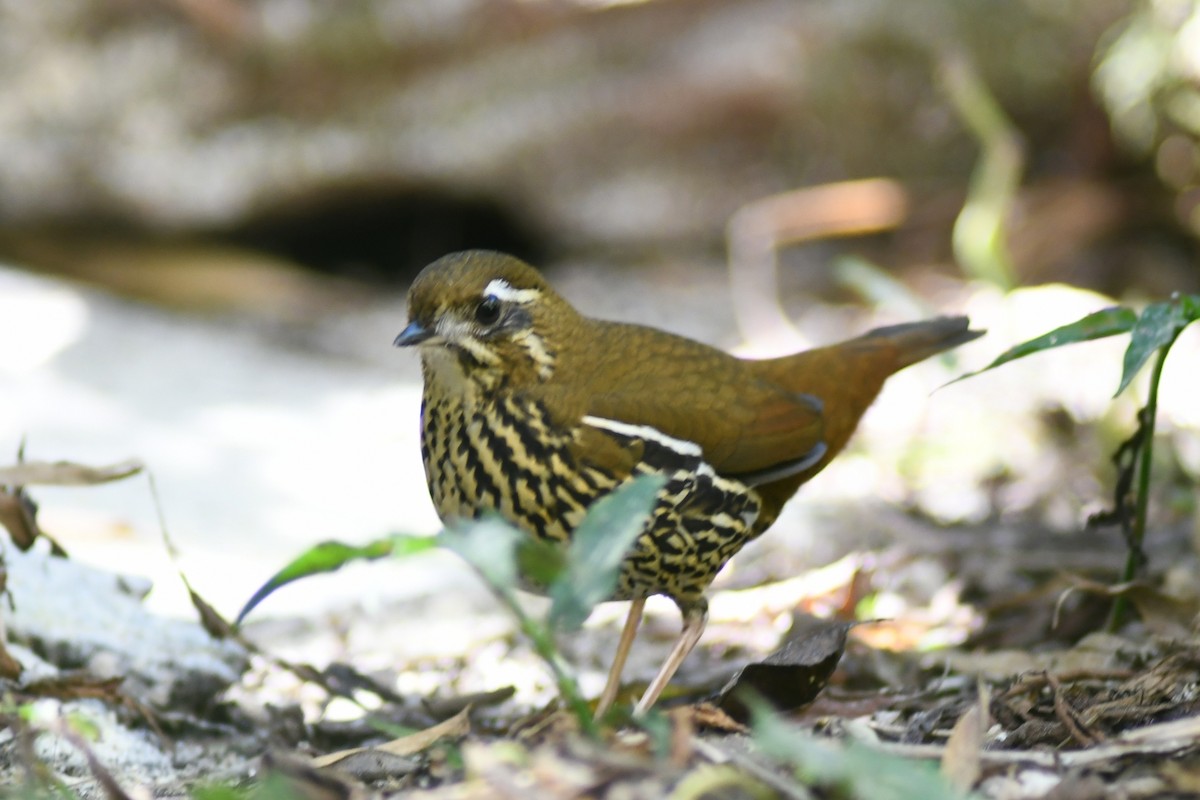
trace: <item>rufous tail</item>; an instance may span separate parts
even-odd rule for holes
[[[941,317],[933,319],[878,328],[850,340],[780,358],[756,362],[765,377],[789,390],[814,396],[822,403],[823,441],[827,449],[820,461],[808,470],[763,487],[762,493],[769,513],[776,512],[798,487],[818,472],[843,449],[864,413],[878,394],[885,380],[900,369],[981,336],[984,331],[970,330],[967,317]]]

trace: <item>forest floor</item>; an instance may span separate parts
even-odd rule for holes
[[[1107,455],[1128,432],[1129,407],[1111,419],[1102,412],[1118,365],[1092,372],[1103,359],[1011,377],[982,377],[928,394],[964,368],[934,365],[902,375],[843,462],[801,493],[772,531],[739,555],[712,587],[710,627],[655,712],[641,722],[623,721],[590,736],[558,704],[553,678],[515,623],[468,567],[446,551],[358,566],[341,575],[353,589],[331,600],[314,579],[279,594],[294,601],[232,633],[223,623],[257,583],[296,555],[304,542],[238,545],[237,534],[170,496],[171,465],[156,474],[166,518],[184,532],[173,545],[160,523],[137,521],[141,543],[192,580],[194,611],[167,614],[142,602],[150,584],[113,567],[49,555],[45,543],[5,548],[4,573],[12,603],[0,608],[8,630],[0,743],[0,784],[15,795],[273,797],[935,797],[1184,797],[1200,791],[1200,650],[1193,624],[1200,598],[1194,531],[1194,487],[1176,467],[1163,470],[1145,550],[1149,563],[1138,583],[1118,584],[1127,549],[1119,528],[1087,528],[1082,519],[1112,498]],[[589,698],[598,695],[619,632],[624,604],[605,604],[558,646]],[[625,675],[624,707],[634,701],[679,632],[673,606],[652,602]],[[666,277],[630,291],[638,297],[684,285],[670,314],[696,321],[719,295],[720,272],[711,272],[705,290]],[[1028,331],[1014,331],[1002,304],[976,298],[963,301],[998,338],[980,364]],[[778,710],[750,713],[727,685],[754,685]],[[32,489],[48,512],[70,492],[86,508],[89,488]],[[578,297],[592,294],[595,272],[559,275]],[[348,530],[372,530],[361,509],[333,505]],[[411,475],[400,508],[422,502],[423,482]],[[3,494],[6,525],[25,497],[10,489]],[[238,507],[246,498],[233,486],[210,503]],[[1065,294],[1004,303],[1063,307]],[[1115,628],[1108,619],[1118,595],[1129,611]],[[816,311],[810,330],[845,321]],[[154,575],[157,584],[181,583],[173,568]],[[622,313],[635,318],[654,311],[633,301]],[[211,559],[187,560],[207,543],[217,549]],[[546,601],[527,597],[528,614],[541,615]],[[185,532],[208,526],[216,543]],[[297,430],[319,425],[321,408]],[[84,540],[84,553],[111,546]],[[1026,307],[1019,316],[1046,325]]]

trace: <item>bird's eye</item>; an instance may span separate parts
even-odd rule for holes
[[[501,304],[499,299],[493,295],[489,295],[480,302],[475,311],[475,315],[476,321],[482,325],[489,326],[495,323],[499,319],[501,310]]]

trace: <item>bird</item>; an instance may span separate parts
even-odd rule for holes
[[[539,540],[566,544],[592,504],[642,474],[663,476],[651,514],[622,562],[613,599],[631,602],[596,714],[598,718],[613,705],[648,596],[665,595],[678,606],[683,621],[679,638],[633,711],[638,716],[650,709],[702,635],[707,622],[706,589],[732,555],[767,530],[799,487],[823,469],[844,447],[888,376],[904,367],[983,335],[960,316],[882,327],[837,344],[764,360],[742,359],[706,344],[648,326],[589,318],[578,311],[533,267],[512,255],[475,249],[443,256],[420,271],[407,293],[408,323],[394,341],[395,346],[419,350],[423,381],[420,427],[421,453],[431,499],[446,524],[494,513]]]

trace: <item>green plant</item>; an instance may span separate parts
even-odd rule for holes
[[[877,749],[856,742],[840,743],[821,739],[789,724],[760,699],[748,695],[744,700],[751,710],[751,724],[754,741],[763,754],[790,768],[798,781],[807,786],[829,787],[831,796],[875,800],[958,800],[962,796],[951,787],[933,765],[881,752]]]
[[[987,281],[1004,289],[1011,289],[1016,283],[1013,266],[1005,238],[1007,221],[1012,212],[1024,165],[1024,147],[1020,134],[969,59],[961,54],[948,54],[941,59],[938,74],[942,88],[961,121],[980,144],[981,156],[971,178],[968,195],[953,227],[952,242],[956,259],[968,277]]]
[[[434,537],[394,535],[360,546],[329,541],[312,547],[275,574],[250,598],[237,617],[237,623],[270,594],[286,584],[320,573],[333,571],[355,560],[374,560],[388,555],[409,556],[440,546],[452,550],[475,568],[516,621],[538,655],[552,672],[562,698],[585,732],[595,736],[599,731],[570,668],[560,654],[554,637],[557,631],[579,629],[595,605],[608,599],[616,587],[621,561],[642,530],[665,479],[657,476],[642,476],[631,481],[593,505],[565,548],[538,541],[494,515],[454,525]],[[517,587],[532,586],[543,589],[552,601],[545,621],[528,615],[516,598]]]
[[[1200,295],[1175,294],[1170,300],[1149,305],[1140,314],[1130,308],[1117,306],[1101,310],[1014,347],[1002,354],[982,370],[962,376],[961,380],[1032,354],[1071,344],[1127,333],[1132,335],[1124,356],[1122,376],[1114,397],[1124,391],[1148,362],[1154,357],[1146,402],[1139,411],[1137,429],[1118,449],[1114,457],[1119,473],[1115,485],[1113,510],[1095,518],[1095,522],[1119,524],[1125,534],[1128,552],[1121,583],[1131,582],[1147,560],[1143,550],[1149,499],[1159,384],[1168,352],[1182,330],[1200,317]],[[1127,598],[1117,596],[1110,619],[1110,628],[1118,627],[1127,609]]]

